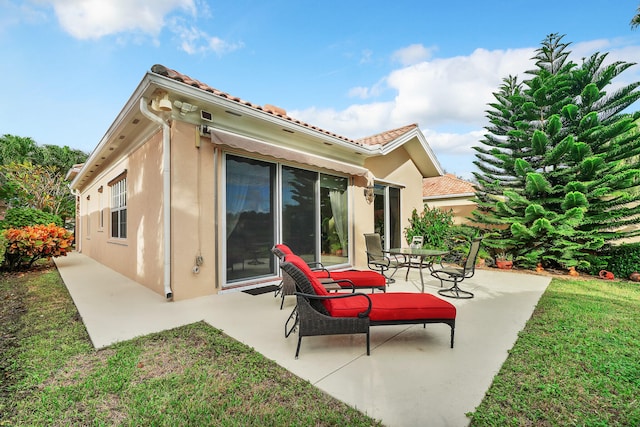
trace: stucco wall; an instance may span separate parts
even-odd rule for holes
[[[475,210],[477,207],[476,203],[468,199],[443,199],[439,200],[428,200],[424,203],[432,208],[436,207],[445,211],[452,210],[453,212],[455,224],[469,224],[470,222],[471,212]]]
[[[87,187],[82,189],[80,200],[81,241],[79,249],[82,253],[91,257],[111,268],[163,295],[163,251],[161,243],[163,238],[162,221],[162,185],[161,164],[162,156],[161,133],[157,133],[127,158],[105,167],[105,171]],[[112,239],[110,233],[110,189],[107,183],[127,169],[127,239]],[[104,227],[99,229],[100,212],[99,203],[101,196],[104,219]],[[102,196],[97,190],[102,187]]]
[[[160,294],[164,294],[163,216],[162,131],[158,130],[136,150],[115,164],[105,165],[104,170],[90,185],[83,189],[80,197],[81,251],[102,263]],[[195,125],[174,120],[171,127],[171,283],[174,301],[216,293],[223,289],[224,270],[219,267],[226,265],[221,257],[224,240],[216,242],[216,236],[224,236],[220,221],[216,224],[215,218],[224,216],[222,203],[216,203],[216,197],[224,192],[224,181],[221,177],[224,150],[214,145],[205,136],[200,139]],[[369,159],[365,165],[380,180],[389,185],[398,184],[401,189],[401,232],[406,227],[412,210],[422,208],[422,176],[404,149],[400,148],[386,156]],[[351,234],[351,262],[357,268],[367,268],[364,238],[364,233],[372,232],[374,225],[374,205],[366,202],[363,191],[367,184],[365,177],[350,178]],[[126,239],[111,239],[110,234],[110,190],[107,183],[127,169],[127,196],[128,234]],[[104,214],[104,227],[99,229],[99,201],[98,190],[103,187],[102,202]],[[198,274],[193,271],[197,257],[202,259]],[[297,165],[305,170],[310,168],[305,165]],[[251,153],[250,157],[261,157]]]
[[[399,148],[386,155],[368,159],[365,165],[374,175],[377,179],[390,185],[396,183],[402,186],[400,192],[400,219],[401,241],[404,242],[404,230],[409,224],[409,219],[413,209],[423,210],[422,195],[422,175],[404,148]],[[367,205],[362,194],[356,194],[356,200],[362,199],[366,206],[360,206],[361,211],[356,213],[355,233],[358,240],[356,248],[354,261],[357,268],[367,268],[366,249],[363,234],[373,232],[373,205]]]
[[[171,219],[172,227],[172,288],[175,301],[215,293],[219,288],[216,264],[214,217],[214,200],[218,183],[214,176],[214,145],[205,137],[200,142],[200,149],[196,146],[198,139],[196,126],[181,122],[174,122],[172,129],[172,165]],[[197,255],[202,257],[202,263],[199,267],[199,273],[193,273]]]

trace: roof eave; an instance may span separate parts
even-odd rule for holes
[[[412,129],[390,142],[384,145],[380,150],[381,154],[385,155],[406,144],[411,144],[412,140],[417,142],[426,155],[428,160],[436,171],[437,176],[441,176],[444,175],[444,171],[424,135],[417,126],[416,128]],[[428,177],[433,176],[425,162],[416,162],[418,159],[412,156],[423,177]]]

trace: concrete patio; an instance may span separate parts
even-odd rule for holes
[[[531,314],[551,279],[546,276],[480,269],[473,278],[464,281],[462,287],[475,293],[475,298],[468,300],[450,300],[458,309],[454,349],[449,348],[449,327],[443,324],[387,326],[374,327],[371,331],[371,356],[366,355],[364,335],[315,337],[303,338],[299,360],[294,358],[297,336],[284,337],[284,324],[295,303],[294,297],[287,297],[281,311],[279,299],[271,292],[255,296],[240,292],[225,293],[184,301],[172,302],[81,254],[74,252],[65,257],[56,258],[55,262],[85,324],[94,347],[102,348],[117,342],[203,320],[249,346],[315,386],[389,426],[466,426],[470,420],[465,416],[479,404]],[[389,291],[420,292],[419,274],[413,270],[405,282],[403,271],[396,274],[397,282],[389,286]],[[436,294],[440,282],[425,276],[425,292]]]

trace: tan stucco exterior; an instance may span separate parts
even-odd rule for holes
[[[454,223],[458,225],[463,224],[470,224],[471,213],[477,208],[477,204],[471,199],[472,196],[464,198],[452,198],[428,200],[424,203],[431,208],[438,208],[444,211],[448,211],[451,210],[453,214]]]
[[[159,132],[129,155],[111,164],[104,164],[103,170],[92,183],[80,191],[80,207],[81,215],[77,224],[81,224],[78,246],[80,251],[126,276],[131,278],[157,292],[162,294],[162,245],[158,243],[163,241],[162,216],[162,195],[161,162],[162,154],[161,137]],[[112,239],[110,232],[110,194],[108,182],[127,170],[129,219],[128,235],[126,239]],[[103,226],[100,228],[100,206],[102,204]]]
[[[349,230],[349,265],[366,269],[364,234],[374,231],[374,206],[365,199],[363,191],[371,182],[371,173],[376,183],[400,188],[401,231],[407,226],[411,210],[422,208],[422,178],[440,167],[430,153],[420,149],[425,143],[421,134],[408,138],[411,149],[405,149],[404,142],[387,149],[361,147],[341,141],[326,132],[295,128],[295,132],[281,132],[289,121],[241,105],[235,106],[208,93],[202,94],[191,86],[148,74],[72,183],[78,199],[78,250],[156,292],[167,295],[167,284],[173,300],[181,300],[230,290],[225,284],[226,264],[223,197],[225,193],[224,162],[225,153],[348,178]],[[202,122],[174,111],[148,111],[147,106],[160,89],[171,92],[171,98],[200,102],[200,108],[213,112],[216,118],[214,127],[232,133],[322,157],[329,160],[321,166],[278,158],[217,144],[203,132]],[[127,181],[127,238],[115,239],[110,237],[110,182],[125,171]],[[280,281],[275,275],[242,284],[249,287]],[[349,165],[354,174],[332,170],[332,162]],[[165,199],[167,184],[164,166],[170,162],[168,188],[169,200]],[[166,256],[164,248],[167,241],[170,248],[170,256]],[[100,229],[100,206],[102,206],[103,225]],[[165,212],[169,212],[170,220],[165,223]],[[238,113],[227,115],[235,107]],[[166,271],[170,271],[168,285]],[[366,176],[359,171],[368,171]]]

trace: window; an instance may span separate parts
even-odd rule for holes
[[[102,231],[104,227],[104,207],[103,192],[103,188],[101,185],[98,190],[98,194],[99,222],[98,227],[99,231]]]
[[[126,185],[127,181],[126,172],[115,179],[109,182],[109,184],[111,191],[111,237],[123,239],[127,237],[127,198]]]

